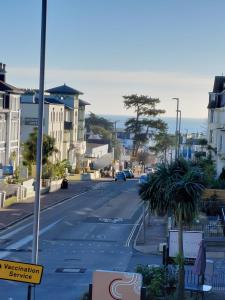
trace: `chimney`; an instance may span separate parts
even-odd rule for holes
[[[0,63],[0,81],[1,81],[5,82],[6,76],[6,65],[2,63]]]

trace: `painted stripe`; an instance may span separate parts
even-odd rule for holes
[[[28,235],[28,236],[22,239],[17,242],[10,245],[6,247],[6,250],[6,251],[0,253],[0,259],[4,258],[11,254],[11,252],[7,251],[7,250],[12,249],[18,249],[23,246],[32,241],[33,239],[33,235]],[[62,220],[62,218],[44,228],[41,230],[40,231],[39,236],[40,236],[46,232],[50,230]]]

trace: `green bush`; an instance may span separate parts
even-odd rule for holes
[[[165,267],[150,267],[148,266],[138,265],[136,269],[136,272],[142,274],[143,278],[143,284],[146,288],[147,295],[147,299],[151,299],[151,300],[155,299],[164,295],[165,293],[167,282],[167,278],[166,271]]]

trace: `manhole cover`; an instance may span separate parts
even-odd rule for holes
[[[83,273],[87,270],[84,268],[58,268],[57,270],[56,268],[56,273]]]

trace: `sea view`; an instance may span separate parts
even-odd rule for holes
[[[207,119],[205,118],[198,118],[200,119],[194,118],[182,118],[181,121],[181,132],[184,133],[188,132],[189,133],[195,133],[199,132],[206,133],[207,131]],[[132,117],[133,116],[117,115],[105,115],[101,115],[101,116],[113,122],[117,121],[117,128],[124,128],[124,125],[128,118]],[[168,129],[169,133],[173,133],[175,132],[176,124],[176,118],[174,117],[161,117],[168,125]]]

